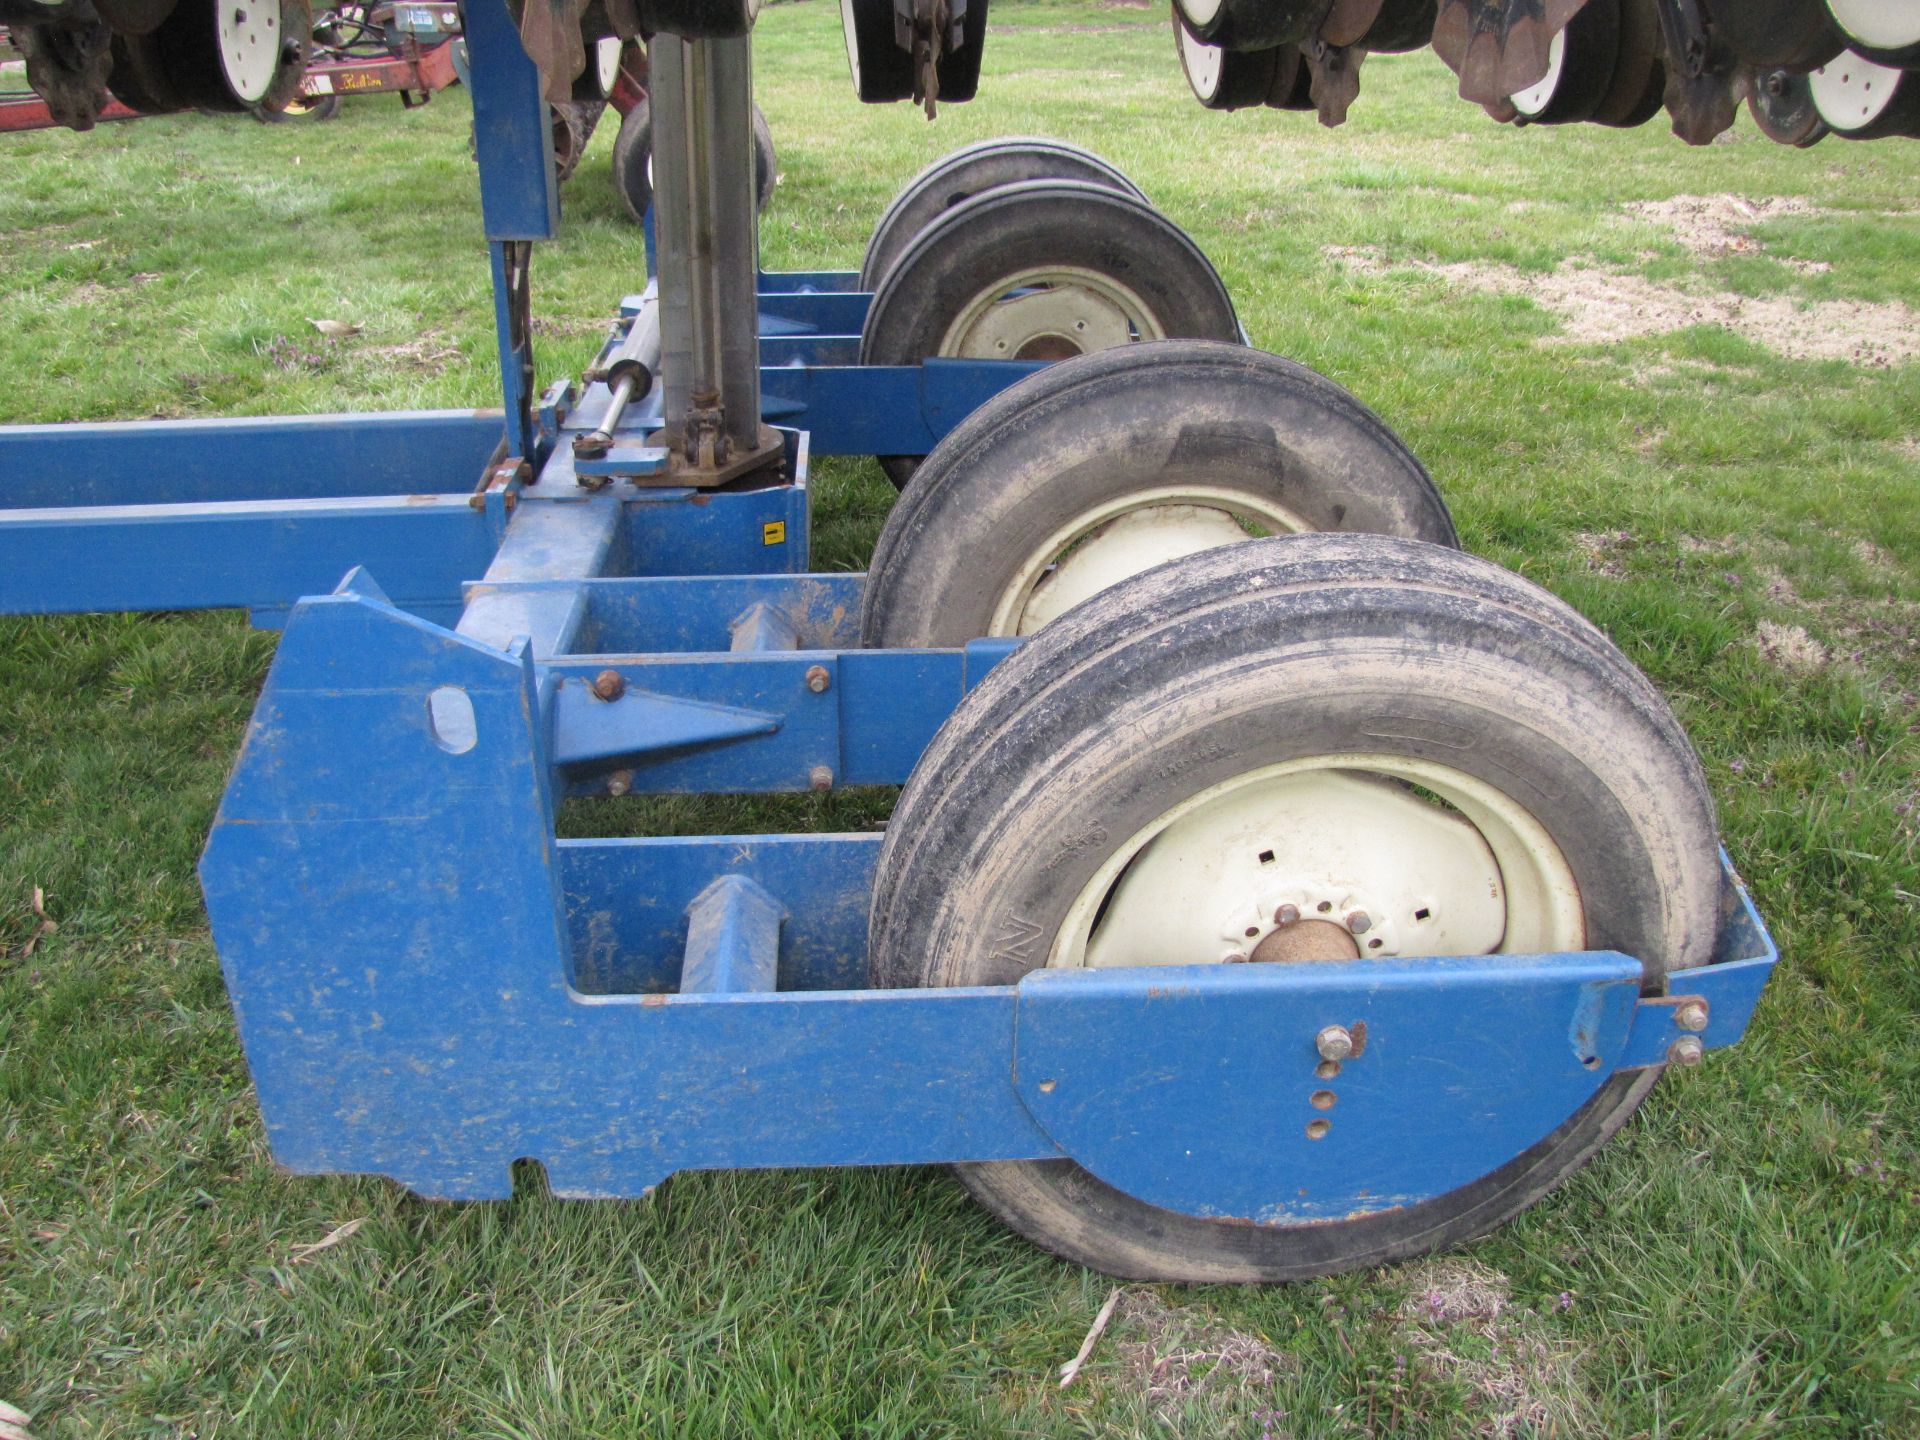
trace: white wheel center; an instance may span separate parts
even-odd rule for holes
[[[1550,42],[1547,72],[1537,84],[1514,94],[1510,98],[1515,107],[1521,114],[1531,117],[1538,116],[1548,107],[1555,95],[1564,66],[1566,41],[1566,32],[1564,28],[1553,36]]]
[[[1810,88],[1816,109],[1823,121],[1836,130],[1851,131],[1863,128],[1879,117],[1891,103],[1903,78],[1903,71],[1873,63],[1854,53],[1848,52],[1811,73]]]
[[[1224,51],[1219,47],[1210,45],[1192,34],[1185,26],[1176,23],[1180,57],[1189,85],[1199,99],[1211,101],[1219,92],[1224,65]]]
[[[218,37],[224,78],[237,99],[248,104],[261,100],[271,87],[280,58],[282,39],[279,0],[215,0]]]
[[[987,286],[962,307],[942,337],[935,353],[948,358],[1055,360],[1142,340],[1164,339],[1164,331],[1144,301],[1131,288],[1103,274],[1080,267],[1043,267],[1016,271]]]
[[[1049,965],[1106,967],[1317,958],[1370,958],[1575,950],[1585,943],[1584,917],[1576,883],[1559,848],[1532,815],[1491,785],[1449,767],[1392,756],[1347,755],[1311,758],[1251,773],[1202,792],[1123,845],[1075,901],[1050,957]]]
[[[1828,9],[1842,30],[1865,45],[1881,49],[1893,50],[1920,43],[1920,0],[1828,0]]]

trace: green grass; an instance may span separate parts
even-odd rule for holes
[[[1439,1263],[1268,1290],[1160,1290],[1201,1354],[1230,1329],[1271,1349],[1271,1373],[1155,1400],[1138,1354],[1161,1322],[1132,1305],[1072,1390],[1053,1388],[1108,1286],[1003,1234],[938,1170],[682,1175],[650,1203],[429,1206],[372,1180],[287,1180],[270,1165],[200,906],[192,866],[273,643],[230,615],[0,620],[0,1392],[52,1436],[1008,1435],[1134,1433],[1324,1436],[1548,1433],[1622,1437],[1920,1435],[1920,965],[1916,703],[1920,677],[1920,367],[1795,360],[1711,325],[1594,346],[1556,343],[1562,322],[1533,303],[1411,267],[1469,262],[1539,277],[1576,255],[1629,275],[1734,294],[1920,307],[1919,152],[1898,143],[1782,151],[1742,121],[1731,142],[1691,151],[1660,131],[1501,131],[1460,101],[1432,57],[1370,60],[1352,123],[1330,134],[1298,114],[1207,115],[1186,98],[1159,10],[1001,2],[980,101],[926,123],[903,106],[863,110],[848,93],[834,8],[814,0],[769,10],[758,36],[760,96],[780,146],[781,186],[762,236],[770,267],[854,266],[879,207],[918,165],[976,136],[1038,131],[1090,143],[1124,168],[1217,262],[1255,342],[1323,369],[1380,411],[1434,470],[1470,546],[1541,580],[1602,624],[1670,696],[1707,760],[1726,834],[1786,957],[1743,1046],[1663,1086],[1636,1122],[1562,1191],[1486,1241]],[[13,422],[497,403],[464,97],[452,91],[419,113],[365,100],[315,129],[186,118],[8,139],[0,201],[0,420]],[[608,127],[566,193],[567,232],[535,259],[542,372],[579,368],[642,259],[607,181]],[[1819,208],[1752,226],[1760,250],[1701,259],[1627,202],[1721,193],[1803,197]],[[832,462],[817,474],[818,563],[859,566],[891,493],[872,465]],[[872,800],[625,806],[619,823],[674,828],[861,824]],[[1802,627],[1826,661],[1788,669],[1762,649],[1763,626]],[[1461,1320],[1423,1298],[1488,1276],[1505,1303]],[[26,955],[36,885],[60,928]],[[353,1236],[299,1263],[296,1249],[357,1218]],[[358,337],[322,342],[309,318],[357,321]],[[1364,269],[1329,256],[1344,245],[1380,252]]]

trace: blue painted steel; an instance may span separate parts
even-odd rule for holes
[[[558,233],[559,203],[551,130],[538,70],[525,51],[507,5],[497,0],[477,0],[462,7],[470,70],[475,154],[478,164],[485,237],[492,243],[551,239]]]
[[[1730,1047],[1743,1037],[1778,958],[1777,948],[1723,852],[1722,922],[1714,960],[1709,966],[1670,973],[1665,996],[1642,1001],[1627,1049],[1619,1063],[1625,1068],[1665,1063],[1674,1041],[1695,1032],[1706,1050]],[[1695,998],[1707,1005],[1708,1023],[1704,1031],[1692,1032],[1679,1028],[1677,1018],[1684,1006]]]
[[[768,421],[808,429],[813,452],[825,455],[923,455],[981,403],[1041,367],[1038,363],[931,359],[921,366],[762,367],[762,410]]]
[[[1632,1026],[1642,967],[1626,955],[1590,954],[1035,972],[1022,982],[1014,1061],[1022,1100],[1044,1130],[1089,1171],[1136,1198],[1185,1213],[1277,1224],[1331,1220],[1418,1203],[1487,1174],[1558,1127],[1598,1091]],[[1317,1033],[1340,1024],[1365,1041],[1331,1078],[1318,1075]]]
[[[685,996],[700,995],[766,993],[775,990],[780,930],[785,912],[779,901],[754,881],[736,874],[717,878],[688,908],[686,947],[678,993]]]
[[[462,583],[484,569],[499,539],[493,523],[462,496],[418,495],[353,499],[99,507],[0,511],[0,581],[5,609],[46,613],[110,610],[161,610],[235,606],[273,608],[299,595],[329,590],[351,566],[364,562],[376,570],[401,608],[450,620],[458,611]]]
[[[586,676],[559,681],[552,689],[552,761],[557,768],[598,765],[602,768],[666,751],[700,749],[784,729],[784,717],[775,712],[630,689],[609,700],[596,697]]]
[[[0,509],[354,498],[367,496],[471,492],[503,433],[503,414],[495,409],[434,411],[0,427]],[[0,562],[0,604],[17,598],[6,585],[4,564]]]

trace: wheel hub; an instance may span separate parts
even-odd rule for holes
[[[228,84],[238,99],[250,103],[262,99],[270,89],[280,57],[281,21],[278,0],[215,0],[222,64]]]

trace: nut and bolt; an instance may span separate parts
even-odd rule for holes
[[[1373,922],[1370,916],[1363,910],[1354,910],[1345,916],[1345,922],[1350,932],[1356,935],[1363,934],[1372,927]]]
[[[591,683],[591,691],[599,700],[610,701],[618,699],[625,692],[626,684],[624,676],[616,670],[608,669],[599,673]]]
[[[633,776],[631,770],[618,770],[609,774],[606,782],[608,795],[616,797],[626,795],[631,789]]]
[[[1339,1025],[1331,1025],[1320,1029],[1315,1039],[1316,1049],[1323,1060],[1334,1061],[1344,1060],[1354,1053],[1354,1044],[1352,1036],[1346,1027]]]
[[[805,672],[805,682],[809,691],[815,694],[825,693],[830,685],[830,675],[825,666],[813,665]]]
[[[1675,1040],[1669,1048],[1668,1061],[1673,1064],[1683,1066],[1692,1066],[1700,1063],[1704,1055],[1705,1048],[1703,1043],[1696,1035],[1686,1035]]]
[[[1274,913],[1274,923],[1280,927],[1288,927],[1298,922],[1300,918],[1300,912],[1299,907],[1291,903],[1286,903],[1279,906]]]
[[[1679,1029],[1690,1032],[1699,1032],[1707,1028],[1709,1021],[1709,1010],[1705,1001],[1691,1000],[1677,1007],[1673,1015],[1674,1022]]]
[[[825,765],[815,765],[810,771],[809,784],[812,791],[823,792],[831,790],[834,783],[834,774],[831,768]]]

